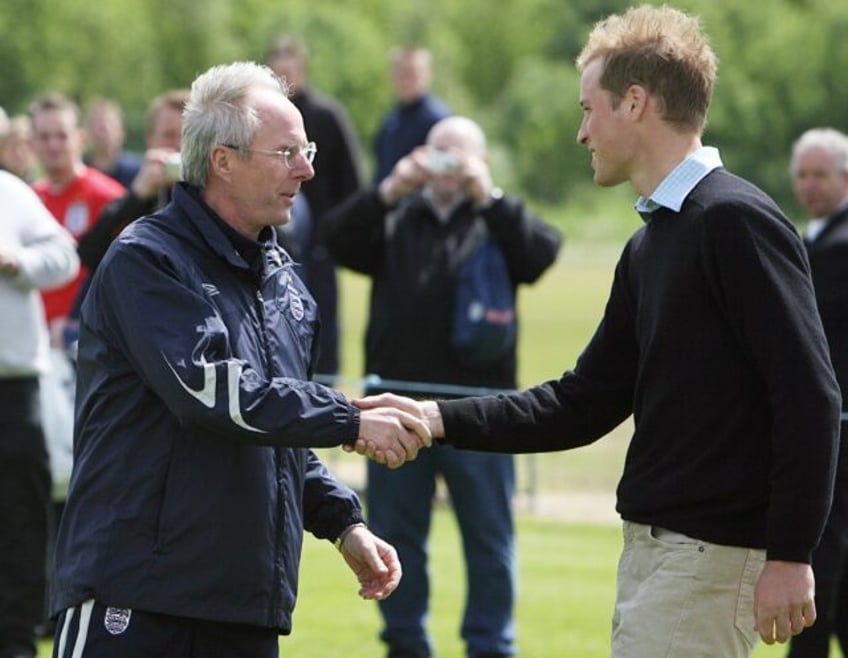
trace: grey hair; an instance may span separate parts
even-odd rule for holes
[[[287,84],[268,67],[254,62],[236,62],[231,64],[212,67],[195,79],[191,86],[190,96],[183,111],[182,140],[182,174],[185,182],[201,188],[206,187],[210,174],[210,155],[214,145],[227,144],[242,147],[249,145],[260,125],[260,119],[249,101],[251,91],[258,88],[274,89],[288,98],[290,94]]]
[[[832,157],[837,170],[841,173],[848,173],[848,135],[832,128],[813,128],[803,133],[796,141],[793,146],[790,167],[790,172],[794,175],[796,171],[798,159],[807,151],[815,148],[819,148],[828,152]]]

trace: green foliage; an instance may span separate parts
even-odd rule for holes
[[[726,165],[762,186],[790,211],[795,209],[788,180],[788,162],[791,143],[809,127],[829,125],[842,130],[848,129],[848,102],[842,69],[848,58],[848,45],[843,38],[848,25],[848,4],[815,0],[762,0],[754,4],[723,2],[707,4],[696,0],[684,2],[700,13],[720,59],[720,73],[706,139],[722,149]]]
[[[187,86],[198,73],[211,65],[241,59],[261,59],[272,36],[285,32],[303,35],[312,53],[311,77],[315,88],[343,100],[368,154],[378,122],[390,104],[387,53],[394,44],[415,42],[430,46],[435,58],[435,90],[456,112],[475,116],[488,131],[501,180],[543,202],[565,203],[592,177],[588,162],[574,139],[579,124],[578,81],[573,62],[594,22],[631,4],[628,0],[501,0],[497,2],[437,0],[363,0],[354,4],[323,0],[205,0],[100,0],[96,5],[78,0],[6,0],[0,4],[0,57],[8,64],[0,83],[0,103],[11,113],[23,111],[37,94],[57,88],[86,103],[97,95],[113,96],[125,106],[133,148],[141,148],[145,110],[150,99],[168,88]],[[753,4],[727,0],[678,0],[679,5],[699,14],[721,60],[720,74],[705,140],[721,147],[727,166],[760,185],[793,211],[787,176],[788,153],[793,140],[805,129],[821,124],[848,130],[848,101],[843,72],[848,60],[848,3],[825,0],[761,0]]]
[[[579,79],[572,66],[528,57],[519,63],[517,72],[505,89],[500,104],[500,133],[512,153],[520,187],[533,197],[552,202],[562,200],[576,183],[586,180],[591,170],[585,149],[577,145],[575,139],[582,115],[578,102]]]

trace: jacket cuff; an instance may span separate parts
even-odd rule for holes
[[[356,407],[351,404],[349,413],[350,413],[349,421],[348,425],[349,429],[349,435],[342,440],[342,445],[349,446],[354,446],[358,438],[360,425],[361,411]]]
[[[343,524],[335,528],[330,537],[333,543],[339,548],[340,540],[343,540],[347,530],[355,526],[366,526],[365,520],[363,515],[361,509],[354,509]]]

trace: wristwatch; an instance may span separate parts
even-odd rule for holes
[[[339,535],[335,540],[334,545],[339,552],[341,552],[345,540],[352,530],[358,527],[367,527],[364,522],[356,522],[346,527]]]
[[[489,197],[485,202],[478,206],[478,210],[482,210],[486,209],[490,207],[504,196],[503,190],[499,187],[493,187],[490,192]]]

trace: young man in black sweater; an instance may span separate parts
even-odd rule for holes
[[[716,75],[716,59],[695,18],[669,7],[640,6],[598,22],[576,64],[582,73],[580,102],[584,113],[577,140],[590,151],[595,181],[603,187],[629,182],[639,196],[636,206],[645,223],[628,242],[619,261],[603,320],[572,371],[521,393],[461,400],[415,402],[385,394],[361,405],[393,403],[427,418],[434,437],[462,448],[509,452],[548,451],[576,447],[598,440],[633,413],[635,427],[618,490],[618,510],[625,524],[612,636],[612,658],[655,658],[659,656],[749,657],[759,635],[766,643],[785,642],[815,621],[810,555],[819,539],[832,497],[841,402],[816,304],[802,241],[779,208],[759,189],[725,171],[716,149],[702,146],[701,137]],[[365,441],[356,450],[371,452]]]

